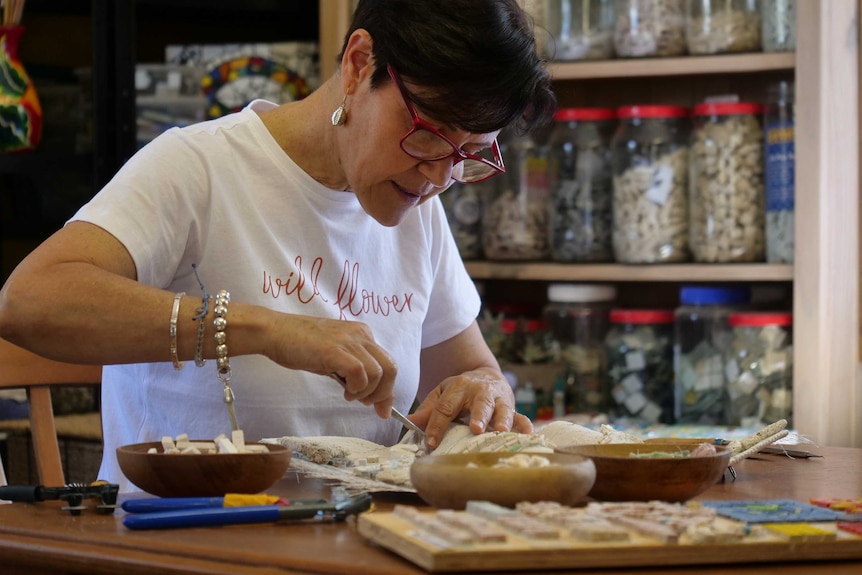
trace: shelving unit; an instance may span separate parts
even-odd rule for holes
[[[757,282],[788,282],[793,280],[793,266],[788,264],[685,264],[651,265],[595,264],[515,263],[501,263],[481,261],[466,262],[466,267],[472,278],[485,280],[499,279],[562,281],[644,282],[719,282],[734,281]]]
[[[793,69],[795,64],[795,53],[746,53],[739,54],[708,56],[693,56],[655,59],[570,62],[562,62],[552,63],[549,68],[553,78],[558,81],[581,79],[666,76],[680,76],[705,74],[750,73]]]
[[[860,315],[859,262],[859,48],[860,0],[831,0],[820,2],[798,1],[797,54],[757,54],[551,64],[561,105],[620,105],[634,90],[664,103],[689,104],[707,94],[738,92],[744,98],[761,96],[762,84],[793,73],[797,86],[796,256],[794,266],[759,264],[708,265],[694,264],[643,266],[476,262],[465,263],[472,276],[486,284],[500,284],[507,293],[519,285],[535,294],[537,285],[549,281],[609,281],[638,292],[641,285],[661,288],[676,282],[777,282],[792,289],[794,320],[794,417],[797,429],[822,445],[862,446],[862,388],[859,384]],[[353,3],[349,0],[330,0],[321,3],[322,79],[335,72],[335,57],[348,27]]]
[[[466,263],[468,271],[474,279],[569,281],[640,282],[793,282],[793,266],[770,264],[700,264],[696,263],[665,265],[575,264],[533,263],[505,263],[474,261]],[[691,87],[682,85],[690,76],[751,74],[762,72],[793,73],[795,66],[795,53],[747,53],[704,57],[683,57],[654,59],[569,62],[557,62],[550,64],[549,69],[559,90],[563,92],[578,80],[601,80],[609,82],[629,78],[682,77],[671,80],[664,78],[665,82],[672,82],[681,91],[687,94],[692,92]]]

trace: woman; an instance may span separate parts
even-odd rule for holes
[[[467,182],[490,178],[504,169],[495,138],[501,128],[517,122],[525,129],[549,121],[555,104],[548,74],[537,57],[530,21],[514,0],[369,0],[360,2],[343,46],[338,72],[306,99],[280,106],[257,100],[236,114],[163,134],[136,154],[91,202],[17,267],[0,294],[0,336],[55,360],[103,365],[102,405],[105,451],[100,477],[128,488],[113,456],[115,447],[184,433],[203,439],[231,430],[227,400],[247,438],[334,435],[362,437],[385,445],[396,442],[402,427],[389,417],[392,406],[405,413],[416,398],[422,402],[410,418],[426,431],[428,447],[434,449],[452,420],[466,420],[475,434],[489,429],[531,431],[530,420],[514,413],[512,391],[476,325],[480,299],[459,257],[437,195],[456,179]]]

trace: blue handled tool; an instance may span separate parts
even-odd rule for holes
[[[296,499],[288,501],[271,497],[269,502],[263,501],[264,496],[242,496],[247,498],[247,502],[239,503],[234,499],[231,503],[227,497],[176,497],[133,499],[128,499],[122,503],[122,509],[129,513],[148,513],[177,510],[216,508],[226,508],[248,506],[262,506],[267,507],[277,505],[320,505],[328,503],[326,499]]]
[[[224,503],[224,497],[185,497],[181,498],[163,498],[141,499],[133,499],[127,500],[122,503],[122,509],[129,513],[149,513],[163,511],[185,509],[222,508]]]
[[[149,512],[127,515],[122,522],[127,528],[136,530],[210,526],[276,522],[280,520],[297,520],[318,518],[342,521],[349,515],[361,513],[371,507],[372,500],[370,494],[362,494],[346,500],[337,502],[326,501],[322,503],[312,500],[306,504],[295,503],[287,506],[271,505],[236,507],[205,507],[180,509],[172,511]]]

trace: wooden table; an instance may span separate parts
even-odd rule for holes
[[[244,573],[263,575],[313,573],[403,575],[425,573],[412,564],[360,537],[354,523],[282,523],[206,528],[147,531],[130,531],[122,525],[123,510],[107,516],[90,509],[77,517],[61,510],[59,501],[30,504],[19,503],[0,506],[0,570],[4,575],[61,573],[78,574],[229,574]],[[826,457],[792,460],[784,456],[761,455],[736,464],[737,480],[718,483],[698,499],[726,500],[787,498],[805,502],[814,497],[862,498],[862,448],[823,448],[812,450]],[[809,574],[828,567],[830,574],[862,573],[862,556],[856,561],[839,561],[824,563],[765,563],[707,567],[601,570],[606,575],[625,573],[680,574],[694,572],[713,575],[742,575],[747,573],[793,575]],[[329,489],[319,480],[300,478],[292,472],[267,492],[289,497],[329,497]],[[415,496],[392,494],[375,498],[378,509],[388,510],[396,503],[421,503]]]

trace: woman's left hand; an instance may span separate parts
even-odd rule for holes
[[[499,370],[489,367],[482,367],[458,375],[446,378],[428,394],[426,398],[410,417],[419,427],[425,428],[427,445],[431,450],[438,446],[450,423],[456,420],[466,420],[475,435],[486,431],[514,431],[522,433],[532,433],[534,428],[529,418],[516,412],[514,406],[514,396],[509,383]]]

